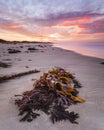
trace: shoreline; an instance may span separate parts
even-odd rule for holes
[[[87,57],[91,58],[89,57],[94,58],[95,58],[104,60],[104,58],[93,56],[81,53],[74,50],[66,49],[60,46],[60,47],[54,45],[58,45],[56,43],[50,42],[29,42],[29,44],[28,44],[28,40],[27,42],[16,42],[16,43],[12,41],[12,42],[7,43],[7,42],[4,43],[0,42],[0,44],[10,45],[8,44],[13,45],[19,45],[20,43],[21,46],[25,45],[25,44],[32,45],[30,44],[38,45],[36,44],[45,45],[49,45],[53,47],[53,48],[57,48],[62,49],[67,51],[71,51],[79,55],[80,55]]]
[[[53,43],[53,47],[59,48],[69,51],[67,50],[72,51],[73,51],[73,52],[78,54],[81,55],[89,57],[98,58],[104,60],[104,58],[103,58],[100,56],[101,57],[97,56],[99,57],[91,55],[90,55],[76,51],[73,49],[69,49],[71,48],[67,49],[61,46],[57,46],[57,43]],[[83,49],[82,47],[81,49]]]
[[[11,63],[11,66],[7,68],[0,68],[0,72],[2,75],[11,74],[18,72],[18,73],[26,71],[28,71],[35,68],[40,70],[40,73],[37,73],[29,75],[24,76],[20,78],[12,79],[7,82],[1,83],[0,86],[0,130],[30,130],[28,129],[34,130],[34,128],[37,130],[45,130],[50,128],[50,130],[70,130],[68,129],[75,130],[103,130],[104,126],[104,104],[103,100],[104,96],[103,91],[104,93],[104,86],[103,88],[104,82],[103,78],[104,76],[104,66],[100,64],[102,61],[102,59],[84,56],[76,53],[72,51],[68,51],[60,48],[55,48],[50,45],[45,46],[41,47],[39,45],[31,44],[31,46],[25,45],[21,48],[20,45],[16,45],[16,46],[8,44],[10,46],[4,45],[0,47],[2,48],[0,53],[1,57],[0,58],[2,62]],[[26,123],[21,123],[19,122],[18,111],[17,107],[14,104],[14,95],[17,94],[21,94],[25,91],[27,90],[31,90],[33,87],[34,80],[39,78],[41,75],[49,70],[54,66],[58,66],[63,68],[75,75],[75,76],[82,85],[83,86],[79,91],[79,97],[83,97],[86,101],[85,103],[72,106],[70,106],[69,111],[75,111],[79,113],[80,117],[78,120],[79,124],[77,125],[72,124],[67,121],[64,122],[64,121],[57,123],[54,125],[50,122],[47,116],[43,113],[40,114],[43,115],[30,123],[24,122]],[[8,48],[16,49],[21,51],[20,53],[16,53],[10,54],[7,52]],[[34,50],[31,51],[27,49],[30,48],[34,48],[38,49],[38,51]]]
[[[104,60],[104,58],[96,57],[96,56],[90,56],[85,54],[79,53],[73,50],[65,49],[60,47],[55,47],[56,48],[62,49],[67,51],[72,51],[74,53],[78,54],[78,55],[84,56],[84,57],[88,57],[88,58],[95,58],[96,59]],[[54,46],[53,46],[54,47]]]

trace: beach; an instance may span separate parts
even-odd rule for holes
[[[0,67],[0,76],[13,74],[31,70],[35,69],[40,70],[40,72],[13,79],[0,83],[0,130],[49,130],[100,130],[104,130],[104,100],[103,102],[104,96],[104,65],[100,63],[104,62],[104,59],[96,58],[88,56],[84,56],[75,52],[56,47],[53,47],[52,44],[48,44],[46,43],[42,44],[36,43],[35,44],[31,43],[27,44],[23,43],[24,44],[0,44],[0,61],[3,62],[10,64],[10,66],[6,68]],[[70,106],[68,111],[73,111],[78,112],[80,116],[77,121],[80,123],[78,124],[72,124],[68,121],[56,122],[58,123],[52,124],[47,115],[41,112],[41,116],[34,120],[30,123],[26,122],[21,122],[19,121],[20,117],[18,115],[18,109],[16,105],[14,103],[15,98],[14,95],[17,94],[22,94],[25,90],[32,90],[35,79],[39,79],[39,78],[43,73],[48,71],[49,70],[54,67],[61,67],[65,69],[75,75],[75,76],[82,85],[83,87],[79,89],[79,97],[83,97],[86,101],[84,103]],[[10,48],[11,49],[15,49],[21,51],[17,53],[9,53]]]

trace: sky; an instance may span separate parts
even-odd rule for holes
[[[24,40],[35,41],[41,41],[60,42],[67,42],[76,43],[74,42],[83,43],[99,43],[104,44],[104,0],[0,0],[0,38],[3,39],[12,41],[16,40],[20,41]]]

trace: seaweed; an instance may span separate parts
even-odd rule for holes
[[[34,73],[39,73],[40,71],[36,69],[34,70],[30,70],[25,72],[17,73],[9,75],[6,75],[0,76],[0,83],[4,82],[8,80],[12,79],[23,76]]]
[[[60,121],[67,120],[71,122],[72,123],[78,124],[79,123],[75,120],[79,117],[79,114],[72,111],[73,112],[69,112],[69,110],[66,110],[70,105],[78,103],[81,103],[85,101],[84,99],[78,97],[78,91],[76,88],[76,86],[81,86],[81,85],[70,72],[67,72],[66,70],[56,67],[58,68],[54,68],[46,73],[45,73],[34,83],[34,87],[33,89],[29,91],[25,91],[22,95],[20,94],[14,95],[17,97],[19,97],[15,100],[15,104],[18,106],[19,110],[19,116],[23,117],[19,120],[22,121],[26,121],[31,122],[31,121],[41,115],[37,113],[34,112],[37,110],[43,111],[45,114],[49,115],[50,119],[52,122],[53,123]]]
[[[77,113],[66,111],[64,107],[60,106],[54,106],[52,110],[51,109],[51,113],[50,118],[53,124],[56,122],[66,120],[68,120],[72,123],[78,124],[79,123],[75,120],[79,117],[78,113]]]

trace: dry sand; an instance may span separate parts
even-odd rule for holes
[[[19,47],[21,46],[20,44],[12,45],[11,44],[7,45],[0,44],[0,61],[10,63],[12,64],[12,66],[8,68],[0,68],[0,75],[12,74],[13,73],[21,72],[33,69],[38,69],[42,72],[38,73],[29,75],[14,79],[7,82],[3,83],[0,84],[0,130],[104,130],[104,65],[100,64],[103,60],[104,59],[101,59],[90,57],[80,55],[71,51],[68,51],[58,48],[51,47],[51,45],[45,45],[45,44],[41,47],[37,45],[31,44],[27,44],[21,45],[24,47]],[[80,123],[78,125],[74,124],[72,124],[68,121],[64,122],[65,121],[54,124],[52,124],[47,116],[43,113],[42,112],[41,116],[34,120],[30,123],[26,122],[19,122],[20,117],[18,117],[18,110],[16,106],[14,104],[14,95],[16,94],[20,94],[24,91],[29,90],[33,88],[33,82],[35,82],[31,79],[38,79],[39,77],[42,73],[47,71],[54,66],[57,66],[62,67],[71,72],[74,73],[78,80],[82,83],[83,87],[79,90],[79,96],[84,98],[87,101],[85,103],[71,106],[69,109],[70,111],[74,111],[79,113],[80,117],[77,121]],[[8,54],[7,48],[16,48],[22,51],[21,52],[21,53],[12,54]],[[28,53],[26,52],[29,46],[38,48],[39,50],[34,52]]]

